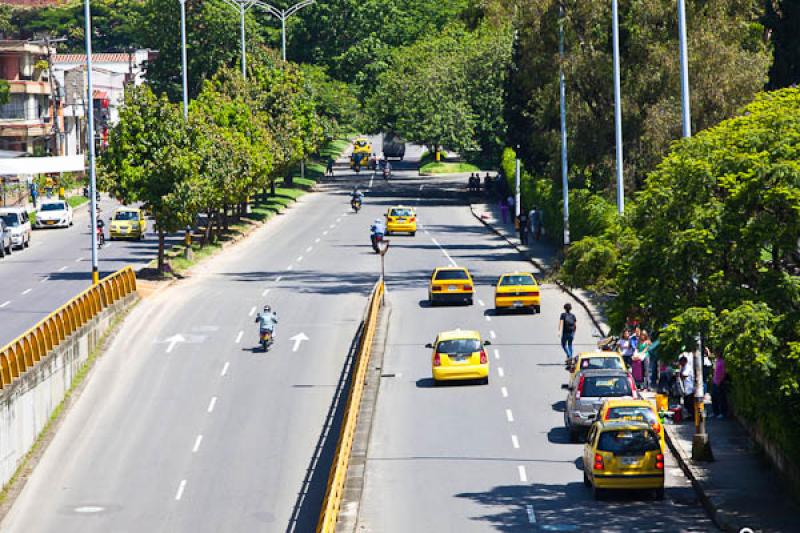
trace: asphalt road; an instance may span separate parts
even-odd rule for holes
[[[581,466],[582,444],[570,444],[563,423],[564,392],[559,386],[567,380],[556,326],[562,305],[572,299],[554,286],[544,285],[541,315],[495,315],[492,284],[503,271],[531,270],[532,266],[472,217],[463,200],[463,179],[438,184],[416,180],[394,185],[387,199],[401,196],[419,205],[418,215],[425,229],[414,237],[393,237],[387,260],[387,296],[392,306],[392,321],[369,449],[358,531],[383,532],[554,531],[690,531],[713,529],[688,481],[670,456],[667,463],[667,490],[664,502],[652,501],[648,494],[626,494],[595,503],[589,490],[583,486]],[[476,329],[494,343],[489,349],[491,370],[489,386],[472,384],[432,387],[429,349],[423,348],[440,331],[457,328]],[[426,281],[434,267],[452,262],[469,267],[476,280],[477,296],[474,306],[429,308]],[[578,312],[577,350],[595,347],[589,317],[572,301]]]
[[[84,206],[74,211],[74,222],[73,227],[33,230],[30,248],[17,250],[0,261],[0,347],[10,342],[91,284],[91,235],[89,229],[89,210]],[[110,241],[99,251],[98,258],[101,276],[105,276],[129,264],[139,268],[147,264],[157,254],[157,240],[151,232],[144,241]],[[101,201],[100,217],[107,223],[118,204],[104,196]]]

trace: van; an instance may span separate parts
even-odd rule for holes
[[[16,207],[7,207],[5,208],[0,208],[0,218],[2,218],[6,225],[10,234],[11,240],[11,246],[21,249],[29,246],[32,232],[32,227],[28,213],[24,208]]]

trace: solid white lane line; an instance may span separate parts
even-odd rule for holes
[[[253,316],[254,315],[256,310],[256,306],[253,306],[249,312],[249,316]]]
[[[282,276],[278,276],[275,281],[277,283],[278,283],[282,280]]]
[[[321,239],[322,238],[317,237],[319,238],[316,238],[314,242],[317,243],[319,243]]]
[[[498,367],[497,371],[500,378],[504,377],[504,371],[502,367]]]
[[[32,288],[29,288],[25,290],[20,294],[25,295],[31,292],[32,290]]]
[[[262,292],[262,297],[267,296],[267,295],[270,291],[271,289],[268,288],[266,289]]]
[[[519,449],[520,448],[519,441],[517,435],[511,435],[512,445],[515,449]]]
[[[512,422],[514,421],[513,414],[511,410],[512,409],[505,409],[508,422]]]
[[[313,247],[314,246],[310,246],[306,249],[306,253],[310,253],[312,251]]]
[[[452,266],[456,267],[458,266],[457,264],[449,254],[436,239],[432,237],[431,239],[433,243],[437,245],[445,256],[448,259]]]
[[[500,357],[499,351],[498,349],[494,349],[494,355],[495,359],[499,359]]]
[[[193,453],[197,453],[198,450],[202,441],[203,437],[202,435],[198,435],[194,444],[192,451]]]
[[[230,364],[229,360],[228,362],[227,360],[226,363],[224,365],[220,374],[220,376],[224,376],[227,374]]]
[[[5,307],[11,303],[11,301],[5,301],[4,303],[0,304],[0,308],[4,308]]]
[[[520,481],[524,483],[528,481],[526,470],[524,465],[518,465],[518,470]]]
[[[239,331],[236,337],[235,343],[237,344],[240,343],[243,336],[243,330],[241,331]]]
[[[508,392],[506,387],[502,387],[501,389],[501,393],[504,398],[507,398],[508,396]]]
[[[296,260],[297,263],[302,262],[303,258],[302,254],[301,256],[299,256]]]
[[[485,304],[483,300],[479,299],[478,298],[478,302],[480,306],[485,306]]]
[[[215,396],[211,398],[207,411],[209,413],[213,412],[217,399],[217,397]]]
[[[68,268],[68,266],[64,266],[59,269],[59,272],[62,272]]]
[[[532,524],[536,524],[536,519],[534,509],[532,505],[526,505],[526,508],[528,516],[529,522]]]
[[[491,338],[494,339],[496,338],[496,335],[493,329],[492,331],[491,329],[490,334]]]
[[[175,497],[175,500],[181,500],[187,481],[185,479],[181,481]]]

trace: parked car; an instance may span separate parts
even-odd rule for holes
[[[5,257],[6,253],[10,254],[12,250],[11,234],[10,230],[7,226],[2,218],[0,218],[0,257]]]
[[[24,248],[29,246],[32,231],[29,217],[27,211],[23,208],[13,207],[7,208],[0,208],[0,216],[8,227],[10,232],[12,245],[20,249]]]
[[[602,369],[600,370],[587,370],[579,371],[572,379],[569,384],[562,386],[568,390],[564,414],[564,422],[572,442],[577,442],[580,433],[589,428],[596,419],[599,411],[604,401],[610,398],[619,398],[634,399],[639,397],[632,377],[627,371]]]
[[[66,201],[60,200],[42,202],[36,215],[35,228],[54,227],[70,227],[73,223],[73,210]]]

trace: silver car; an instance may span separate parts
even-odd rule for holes
[[[5,222],[9,229],[13,246],[21,249],[29,246],[31,237],[31,223],[27,211],[23,208],[15,207],[9,208],[0,208],[0,216]]]
[[[9,229],[4,220],[0,217],[0,257],[5,257],[6,253],[10,254],[12,250],[12,241],[10,227]]]
[[[574,375],[570,384],[562,386],[568,390],[564,414],[564,423],[569,432],[571,441],[576,442],[581,432],[587,430],[592,425],[603,402],[609,398],[639,398],[630,374],[622,370],[604,369],[595,370],[583,370]]]

